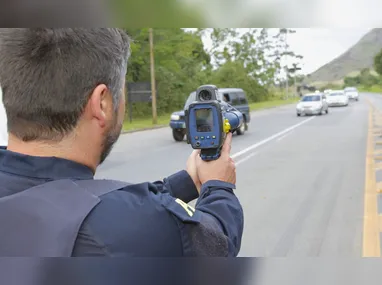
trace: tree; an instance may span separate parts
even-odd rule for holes
[[[250,76],[245,68],[242,63],[234,61],[229,61],[224,64],[218,69],[214,72],[211,78],[211,83],[219,87],[236,87],[241,88],[246,91],[249,102],[256,102],[266,100],[269,95],[268,90],[263,86],[259,84],[257,80]]]
[[[269,34],[269,29],[264,28],[262,29],[248,29],[244,32],[239,29],[212,29],[211,34],[211,38],[213,45],[211,52],[214,61],[218,67],[229,61],[241,62],[243,64],[249,75],[253,77],[259,83],[265,86],[269,86],[274,83],[276,74],[280,67],[280,61],[282,52],[280,46],[274,43],[274,41]]]
[[[277,67],[278,67],[275,73],[279,76],[280,76],[282,71],[288,71],[289,70],[288,63],[288,57],[292,56],[293,58],[295,55],[290,49],[287,39],[288,34],[292,34],[297,32],[296,31],[291,29],[283,28],[279,28],[277,33],[273,38],[275,42],[273,50],[275,51],[272,55],[272,56],[277,63]],[[287,74],[287,79],[283,80],[285,82],[290,79],[289,78],[288,72],[286,72]]]
[[[372,74],[369,68],[363,68],[357,76],[351,76],[345,77],[344,82],[345,86],[356,86],[361,85],[368,88],[374,85],[379,84],[380,79],[376,76]]]
[[[205,79],[204,73],[208,73],[208,67],[210,63],[210,56],[205,51],[200,35],[175,28],[176,29],[154,29],[154,44],[155,66],[158,95],[158,101],[157,106],[159,114],[169,112],[175,108],[179,108],[183,106],[185,99],[191,91],[193,91],[197,85]],[[127,81],[131,82],[150,81],[149,50],[148,33],[148,29],[127,29],[128,34],[132,37],[133,41],[131,48],[132,54],[128,67]],[[135,116],[145,115],[150,113],[150,104],[142,103],[138,103],[133,106],[133,111]]]
[[[374,57],[374,68],[376,72],[380,75],[382,75],[382,48],[379,53]]]
[[[277,48],[274,44],[270,37],[268,28],[262,28],[260,32],[257,40],[258,58],[261,68],[260,72],[258,76],[265,86],[269,86],[275,83],[275,76],[277,72],[280,68],[280,59],[279,54]]]
[[[221,88],[226,87],[237,87],[245,90],[250,102],[262,101],[271,97],[270,88],[275,82],[276,75],[280,67],[280,59],[284,51],[280,46],[281,42],[275,41],[267,28],[249,29],[244,30],[227,28],[223,29],[201,28],[190,31],[178,28],[171,29],[154,29],[154,49],[157,90],[157,105],[158,115],[181,109],[187,96],[199,86],[205,84],[214,84]],[[131,47],[132,55],[129,60],[127,78],[127,82],[135,82],[150,81],[150,63],[148,33],[148,28],[126,30],[133,41]],[[151,103],[135,103],[133,107],[134,116],[148,116],[151,112]],[[208,51],[202,42],[202,37],[210,37],[212,46]]]

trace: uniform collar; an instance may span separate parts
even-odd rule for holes
[[[54,180],[63,179],[93,179],[93,173],[91,169],[81,164],[65,159],[54,157],[41,157],[25,155],[7,150],[3,147],[0,147],[0,171],[16,175],[42,179],[50,179]]]

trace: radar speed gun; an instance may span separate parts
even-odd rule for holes
[[[188,108],[185,112],[186,119],[187,139],[187,143],[191,145],[193,149],[201,149],[201,158],[206,161],[217,160],[220,156],[221,150],[225,140],[226,136],[229,132],[234,132],[242,126],[243,122],[243,117],[242,113],[224,101],[222,100],[217,87],[213,85],[203,85],[198,88],[196,92],[196,101],[190,104]]]

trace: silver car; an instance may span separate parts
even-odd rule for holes
[[[297,116],[306,115],[321,115],[325,112],[327,115],[329,112],[329,107],[324,94],[320,93],[314,93],[312,94],[308,94],[303,97],[297,105],[296,108],[296,112]]]
[[[359,93],[357,89],[358,88],[352,87],[348,87],[344,89],[345,94],[347,94],[350,100],[353,100],[358,101],[359,99]]]
[[[331,91],[329,95],[328,94],[327,103],[328,103],[330,107],[339,106],[348,106],[349,104],[349,96],[342,90],[333,90],[335,91]]]

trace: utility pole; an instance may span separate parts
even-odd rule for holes
[[[152,117],[154,126],[156,123],[157,125],[157,115],[156,98],[156,94],[155,75],[154,56],[153,45],[153,29],[151,28],[149,28],[149,33],[150,53],[150,64],[151,82],[152,102]]]
[[[289,78],[288,61],[288,48],[287,39],[288,29],[286,29],[285,36],[285,50],[286,66],[286,99],[290,98],[289,97],[288,90],[289,84],[288,80],[289,82]]]
[[[294,89],[293,87],[294,91],[293,96],[294,98],[297,94],[297,77],[298,73],[296,73],[302,69],[302,68],[298,66],[298,63],[294,63],[292,68],[291,71],[293,73],[294,85]],[[301,59],[302,57],[303,56],[297,55],[296,58]]]

